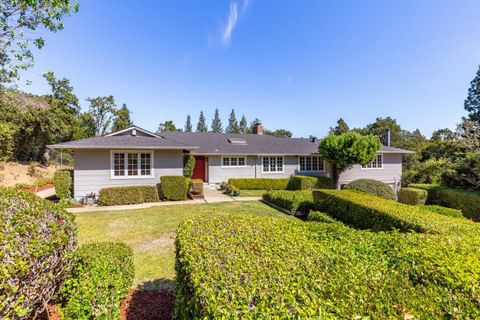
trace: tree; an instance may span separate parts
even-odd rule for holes
[[[130,115],[130,111],[125,103],[124,103],[122,107],[116,112],[116,116],[113,123],[112,128],[112,132],[116,132],[127,128],[133,125],[133,123],[131,120]]]
[[[0,122],[0,161],[8,160],[11,156],[13,154],[14,146],[15,129],[14,129],[13,125],[10,124],[6,122]]]
[[[436,130],[432,133],[431,140],[438,141],[450,141],[455,139],[455,135],[453,131],[448,128],[443,128],[445,129],[440,129]]]
[[[169,120],[170,121],[165,121],[164,123],[160,123],[158,129],[157,128],[157,133],[163,132],[178,131],[178,130],[175,125],[173,121]]]
[[[248,128],[248,132],[245,133],[252,133],[254,130],[257,124],[262,123],[260,119],[259,118],[255,118],[250,124],[250,127]]]
[[[191,116],[189,115],[187,115],[187,118],[184,130],[186,131],[184,132],[192,132]]]
[[[114,100],[114,96],[109,96],[90,98],[85,99],[90,103],[89,110],[94,124],[95,130],[95,135],[100,136],[108,133],[112,123],[113,119],[117,113],[116,105]]]
[[[248,133],[248,125],[247,120],[245,116],[246,115],[242,115],[242,117],[239,124],[239,132],[243,134]]]
[[[196,132],[208,132],[208,127],[207,129],[206,120],[203,111],[200,112],[199,120],[197,126]]]
[[[401,126],[397,124],[396,120],[390,117],[382,118],[380,117],[375,120],[375,122],[370,124],[365,127],[365,131],[369,134],[372,134],[380,137],[382,143],[385,144],[386,138],[386,128],[390,129],[390,142],[391,146],[400,148],[402,145],[402,131]]]
[[[337,123],[336,127],[330,127],[329,133],[331,134],[340,135],[346,133],[350,130],[349,127],[343,118],[339,118],[339,119],[337,122]]]
[[[264,133],[265,135],[269,135],[281,138],[290,138],[292,137],[292,133],[289,131],[285,129],[278,129],[274,131],[266,130],[265,128]]]
[[[340,174],[351,167],[355,164],[365,165],[371,162],[374,158],[381,145],[378,137],[373,135],[368,135],[364,136],[354,132],[350,132],[340,135],[330,134],[319,143],[319,152],[322,157],[331,163],[332,167],[332,177],[334,181],[335,188],[338,188],[338,182]]]
[[[218,109],[215,109],[214,117],[212,121],[211,128],[211,132],[216,133],[223,133],[223,129],[221,120],[220,118]]]
[[[470,88],[468,90],[468,94],[466,99],[464,102],[464,109],[468,112],[468,116],[470,120],[475,121],[480,121],[480,65],[476,75],[470,84]]]
[[[24,0],[5,0],[0,2],[0,83],[7,83],[19,78],[19,70],[25,70],[31,67],[34,59],[32,50],[32,46],[39,49],[43,47],[45,43],[44,39],[40,37],[36,37],[37,30],[44,29],[52,32],[56,32],[63,29],[63,24],[62,20],[73,13],[78,11],[79,5],[75,2],[68,0],[44,0],[40,1]]]
[[[226,129],[226,133],[231,133],[236,134],[240,132],[239,129],[238,123],[236,117],[235,112],[232,108],[229,119],[229,123]]]

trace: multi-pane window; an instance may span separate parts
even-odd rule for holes
[[[151,175],[151,154],[149,153],[141,153],[140,156],[141,174],[143,176],[147,176]]]
[[[244,157],[223,157],[222,160],[222,166],[225,167],[245,167],[246,165],[246,158]]]
[[[367,169],[379,169],[383,168],[383,155],[381,154],[377,154],[372,162],[366,165],[362,166],[362,168]]]
[[[262,161],[263,163],[263,172],[283,172],[283,157],[279,156],[264,156]]]
[[[128,176],[137,176],[138,174],[138,154],[136,153],[128,153]]]
[[[319,171],[324,171],[324,162],[322,158],[318,156],[300,156],[302,157],[299,157],[300,172]]]
[[[115,153],[114,156],[114,176],[124,176],[125,174],[125,154],[123,153]]]
[[[152,161],[153,157],[152,153],[117,152],[113,153],[113,177],[121,177],[125,176],[134,177],[152,177]]]

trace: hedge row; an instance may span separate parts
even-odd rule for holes
[[[67,170],[58,170],[54,173],[53,182],[55,189],[56,194],[59,199],[68,199],[72,198],[72,182],[71,171]]]
[[[419,206],[428,211],[435,212],[443,215],[448,216],[459,218],[463,218],[463,214],[461,210],[434,205],[421,205]]]
[[[426,190],[415,188],[407,187],[409,188],[401,188],[399,192],[398,201],[398,202],[410,205],[424,205],[426,202],[428,194]]]
[[[327,177],[319,176],[321,177],[313,176],[306,176],[298,175],[296,176],[292,176],[289,180],[288,184],[287,189],[292,190],[310,190],[315,188],[322,189],[333,189],[334,186],[333,179]]]
[[[459,189],[455,189],[433,184],[411,184],[408,186],[427,190],[428,193],[427,204],[432,204],[461,210],[464,216],[475,221],[480,221],[480,192]]]
[[[129,186],[127,187],[116,187],[104,188],[99,191],[99,205],[104,206],[139,204],[149,202],[154,202],[159,201],[158,186]]]
[[[394,200],[396,199],[396,195],[393,189],[387,184],[377,180],[369,179],[359,179],[349,183],[344,186],[344,189],[350,190],[354,190],[366,193],[372,195],[380,197],[385,199]]]
[[[314,208],[314,204],[313,199],[312,192],[308,190],[289,191],[283,190],[276,191],[270,191],[263,194],[263,200],[278,206],[285,209],[294,214],[298,211],[307,213]]]
[[[64,283],[60,291],[60,295],[63,301],[62,305],[63,319],[120,319],[120,303],[126,296],[133,283],[134,272],[133,257],[132,249],[123,243],[104,242],[102,243],[92,243],[81,246],[77,253],[77,266],[72,274]]]
[[[288,178],[230,178],[228,181],[229,184],[239,188],[241,190],[283,190],[287,189],[287,187],[289,180]]]
[[[187,199],[187,194],[189,189],[190,183],[190,179],[186,178],[182,176],[161,176],[160,179],[160,184],[161,188],[162,198],[166,200],[178,201]]]
[[[179,319],[256,319],[260,318],[285,319],[401,319],[409,318],[426,319],[471,319],[480,318],[480,293],[478,279],[480,275],[480,249],[476,243],[479,238],[442,237],[418,234],[376,233],[349,229],[339,224],[309,223],[262,217],[209,217],[186,219],[177,229],[176,248],[176,269],[177,279],[175,317]]]
[[[318,211],[313,211],[309,213],[306,220],[309,221],[313,221],[327,223],[338,223],[338,221],[334,219],[326,213]]]
[[[327,213],[333,217],[344,222],[349,225],[362,229],[370,229],[374,231],[387,231],[397,229],[403,232],[414,231],[424,233],[448,233],[453,234],[457,233],[461,234],[478,232],[478,229],[473,222],[466,220],[462,220],[438,214],[416,206],[411,206],[362,193],[349,190],[314,190],[313,195],[315,200],[315,204],[318,209]]]

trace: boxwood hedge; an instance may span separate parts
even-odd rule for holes
[[[321,177],[313,176],[307,176],[297,175],[291,177],[288,184],[287,189],[292,190],[310,190],[315,188],[324,189],[333,189],[334,184],[332,179],[328,177],[319,176]]]
[[[398,202],[411,205],[424,205],[427,199],[428,194],[426,190],[415,188],[407,187],[409,188],[401,188],[399,192],[398,201]]]
[[[428,211],[435,212],[443,215],[460,218],[463,218],[463,214],[461,210],[434,205],[421,205],[419,206]]]
[[[384,199],[395,200],[396,196],[394,190],[387,184],[377,180],[369,179],[359,179],[349,183],[344,186],[344,189],[351,190],[355,190],[363,192],[372,195],[384,198]]]
[[[67,170],[58,170],[54,173],[53,182],[55,189],[56,194],[59,199],[68,199],[72,198],[72,182],[71,171]]]
[[[230,178],[228,181],[230,185],[232,185],[242,190],[285,190],[287,187],[289,179],[287,178]]]
[[[188,179],[183,176],[161,176],[160,179],[160,184],[161,188],[162,198],[166,200],[170,200],[174,201],[185,200],[187,199],[187,195],[190,183],[190,179]]]
[[[104,188],[99,191],[99,205],[104,206],[138,204],[150,202],[154,202],[159,201],[159,194],[157,186],[129,186],[125,187],[114,187]]]
[[[338,223],[339,221],[334,219],[326,213],[318,211],[311,211],[308,215],[306,219],[308,221],[313,221],[327,223]]]
[[[275,191],[270,191],[263,194],[263,200],[269,203],[273,204],[282,208],[294,214],[298,211],[308,213],[314,206],[312,192],[309,190],[287,191],[285,190],[279,190]]]

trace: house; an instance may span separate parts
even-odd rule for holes
[[[233,134],[170,132],[156,134],[135,126],[103,136],[56,144],[48,147],[55,149],[68,149],[74,151],[74,197],[79,200],[91,193],[98,194],[99,190],[106,187],[144,185],[157,185],[161,176],[168,175],[183,175],[184,154],[192,154],[196,160],[193,178],[200,179],[210,184],[220,183],[231,178],[283,178],[298,174],[308,175],[331,176],[331,165],[318,155],[318,144],[315,138],[310,139],[298,138],[279,138],[263,134],[263,126],[259,123],[252,134]],[[391,147],[388,142],[381,148],[372,163],[366,166],[356,165],[340,175],[339,183],[342,185],[361,178],[375,179],[386,183],[395,188],[399,188],[402,172],[402,155],[412,152]]]

